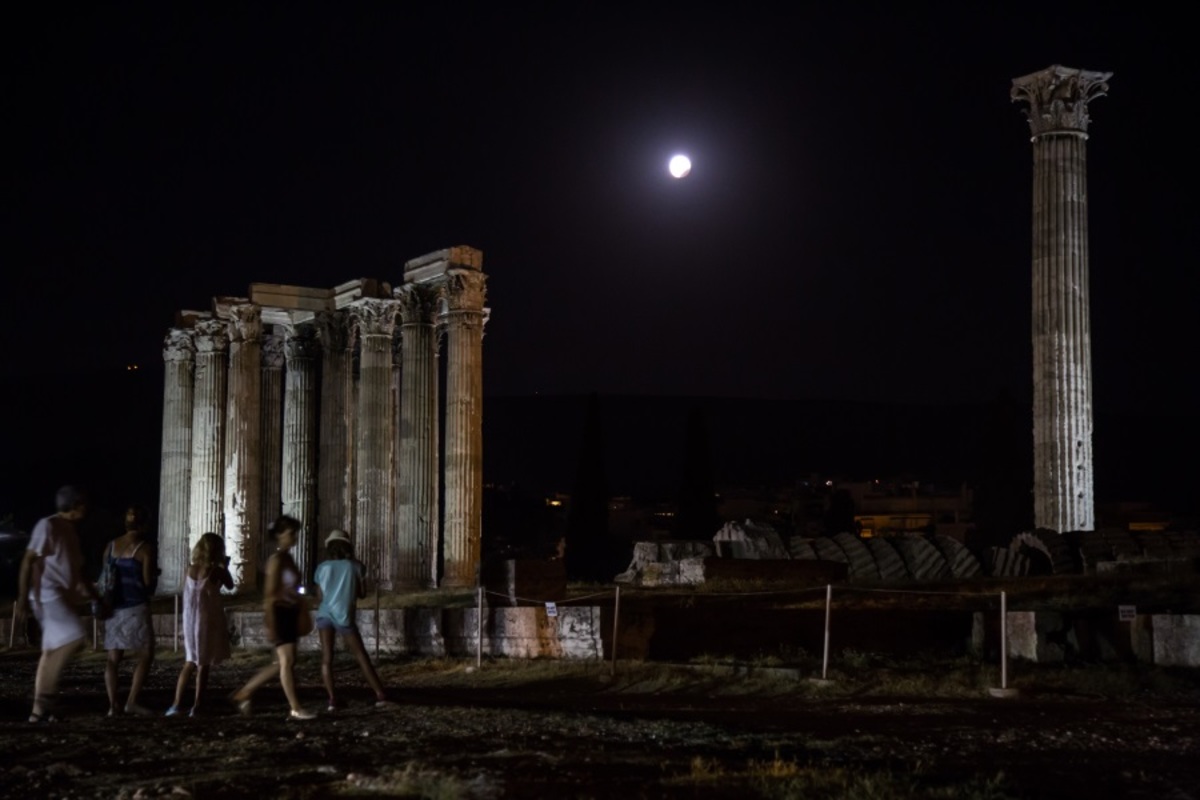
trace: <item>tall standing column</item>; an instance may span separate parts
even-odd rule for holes
[[[285,348],[287,364],[284,404],[283,470],[282,513],[298,518],[303,526],[294,551],[294,556],[306,581],[315,567],[321,531],[317,529],[316,507],[317,489],[317,351],[316,331],[310,326],[292,326],[287,329]]]
[[[265,533],[281,511],[282,429],[284,342],[283,334],[273,325],[273,330],[263,336],[261,350],[262,371],[261,394],[261,468],[260,511],[258,529],[260,533],[257,557],[259,564],[265,564],[274,545]]]
[[[391,506],[390,469],[392,440],[390,390],[392,374],[392,347],[398,303],[390,299],[361,299],[350,306],[360,338],[360,371],[356,425],[357,458],[354,478],[357,496],[355,519],[358,546],[357,551],[370,576],[377,577],[382,587],[389,588],[396,577],[389,514]]]
[[[444,481],[445,486],[444,587],[462,587],[476,585],[481,556],[482,463],[482,343],[485,289],[485,276],[479,271],[462,269],[448,271],[446,287],[447,364]]]
[[[400,552],[402,548],[400,508],[401,486],[400,475],[402,384],[403,367],[402,326],[397,324],[392,343],[392,371],[389,402],[389,416],[392,435],[389,469],[390,502],[389,517],[391,528],[388,535],[392,544],[392,556],[394,565],[394,574],[393,589],[401,584]]]
[[[212,318],[196,322],[194,340],[196,346],[192,427],[192,445],[190,478],[188,548],[194,547],[202,534],[210,532],[223,535],[223,460],[228,340],[224,322]]]
[[[426,285],[408,284],[394,291],[400,301],[402,362],[401,396],[399,412],[400,448],[398,457],[399,487],[398,501],[397,588],[435,588],[437,584],[437,548],[440,531],[436,484],[438,480],[437,415],[438,382],[435,327],[438,292]]]
[[[166,336],[163,353],[165,367],[158,532],[161,575],[157,586],[160,592],[174,593],[182,590],[184,576],[190,560],[188,529],[192,447],[193,387],[195,357],[195,346],[191,330],[173,329]]]
[[[316,319],[317,340],[321,348],[321,365],[318,484],[318,526],[320,534],[336,528],[351,529],[351,516],[346,503],[349,480],[349,462],[351,443],[348,434],[349,417],[355,412],[349,400],[352,396],[351,334],[346,315],[341,312],[320,313]]]
[[[251,590],[257,585],[258,519],[260,512],[260,446],[259,437],[261,421],[261,308],[250,303],[231,306],[228,332],[230,340],[228,393],[227,398],[224,486],[225,502],[225,539],[235,591]]]
[[[1026,102],[1033,146],[1033,298],[1034,470],[1035,525],[1060,532],[1094,530],[1093,418],[1089,305],[1086,152],[1089,101],[1106,93],[1111,74],[1054,66],[1013,80],[1012,100]]]

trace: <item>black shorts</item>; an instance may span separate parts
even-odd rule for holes
[[[298,629],[298,623],[300,612],[297,607],[277,604],[272,607],[274,626],[274,637],[271,643],[276,646],[297,643],[299,638]]]

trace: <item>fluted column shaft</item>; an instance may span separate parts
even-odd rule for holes
[[[283,334],[276,329],[263,336],[261,354],[262,364],[260,441],[261,445],[261,481],[260,498],[258,563],[264,565],[274,546],[266,532],[281,510],[283,371],[284,358],[283,349]]]
[[[435,588],[437,584],[437,551],[440,532],[437,496],[438,466],[437,412],[438,404],[437,342],[435,331],[436,293],[426,287],[410,285],[396,291],[401,303],[402,324],[401,339],[403,367],[401,377],[401,399],[399,412],[400,450],[398,459],[399,485],[398,502],[397,585],[404,588]]]
[[[165,338],[163,355],[165,366],[158,531],[160,576],[157,589],[161,594],[181,591],[190,557],[188,542],[189,502],[192,450],[193,383],[195,360],[195,347],[191,331],[173,328]]]
[[[352,514],[347,507],[351,447],[352,443],[349,437],[349,418],[353,415],[351,362],[352,336],[344,313],[332,312],[319,315],[316,322],[317,338],[321,348],[320,418],[319,428],[318,501],[317,505],[319,536],[335,528],[352,529]]]
[[[391,588],[397,588],[401,583],[400,553],[402,548],[401,535],[400,499],[402,491],[400,477],[401,423],[403,358],[401,327],[398,323],[392,342],[392,371],[389,402],[389,415],[392,438],[389,467],[390,506],[389,517],[391,528],[388,535],[392,545],[392,558],[394,565],[394,579]]]
[[[190,551],[203,533],[223,534],[223,461],[228,340],[224,322],[208,319],[196,323],[194,340],[196,345],[192,429],[192,448],[190,477],[188,547]]]
[[[447,332],[447,361],[444,480],[445,485],[444,568],[443,587],[474,586],[477,580],[481,553],[481,524],[483,481],[482,458],[482,347],[484,278],[480,272],[450,273],[447,284],[448,309],[445,321]]]
[[[1085,139],[1081,136],[1060,135],[1040,137],[1034,144],[1033,327],[1034,395],[1035,518],[1037,526],[1062,531],[1094,530],[1092,433],[1093,427],[1090,321],[1089,312]]]
[[[389,517],[391,506],[390,470],[392,437],[390,392],[392,373],[392,346],[398,305],[395,300],[365,299],[356,302],[351,308],[360,340],[360,362],[356,426],[357,458],[354,478],[357,496],[355,518],[356,554],[364,562],[368,575],[377,577],[382,587],[389,588],[395,578],[391,521]]]
[[[1027,102],[1033,146],[1032,342],[1033,346],[1034,497],[1035,525],[1061,532],[1094,530],[1094,496],[1092,377],[1089,305],[1086,149],[1089,101],[1106,93],[1109,74],[1055,66],[1013,81],[1012,99]]]
[[[290,327],[285,340],[286,364],[286,385],[284,397],[283,469],[282,512],[299,519],[303,526],[294,549],[294,556],[306,581],[319,559],[319,531],[316,524],[317,486],[317,358],[318,348],[313,327]]]
[[[235,591],[241,592],[254,589],[258,583],[257,575],[261,568],[256,561],[259,545],[258,517],[260,513],[261,454],[259,437],[261,422],[261,308],[246,304],[231,307],[228,327],[230,342],[225,454],[225,539]]]

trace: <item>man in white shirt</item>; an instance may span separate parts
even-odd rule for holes
[[[42,650],[35,681],[35,699],[29,722],[52,721],[51,706],[57,694],[59,680],[68,658],[84,644],[85,632],[76,608],[85,595],[98,602],[102,600],[95,586],[82,577],[83,562],[76,524],[87,512],[86,496],[74,486],[64,486],[56,495],[56,514],[42,519],[35,525],[20,569],[16,613],[18,619],[23,620],[30,606],[42,629]]]

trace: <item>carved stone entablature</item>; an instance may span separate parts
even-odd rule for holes
[[[228,332],[231,342],[238,343],[253,343],[261,340],[263,331],[262,320],[262,310],[260,306],[249,304],[240,304],[229,307],[229,317]]]
[[[446,275],[445,294],[449,313],[465,311],[470,311],[482,313],[486,296],[486,276],[480,272],[472,272],[454,270]]]
[[[196,352],[200,354],[219,353],[228,350],[227,326],[223,320],[215,319],[205,319],[195,322],[195,340]]]
[[[414,284],[407,284],[395,290],[395,295],[400,305],[400,312],[403,325],[430,325],[434,323],[442,292],[433,286]]]
[[[192,331],[176,328],[172,328],[167,334],[164,341],[163,357],[165,363],[184,363],[193,361],[196,348]]]
[[[261,367],[265,370],[272,369],[277,370],[282,368],[284,363],[284,337],[277,327],[271,332],[263,335],[261,347]]]
[[[1081,70],[1054,65],[1048,68],[1013,80],[1010,97],[1015,102],[1028,102],[1029,108],[1025,111],[1033,138],[1049,133],[1065,133],[1086,134],[1089,121],[1087,106],[1090,101],[1106,94],[1112,73]]]
[[[380,336],[393,337],[400,303],[392,299],[382,299],[364,298],[353,303],[349,308],[359,335],[363,337]]]
[[[289,363],[297,359],[311,359],[317,357],[320,352],[320,345],[318,341],[318,333],[315,327],[310,325],[284,326],[284,345],[287,359]]]

